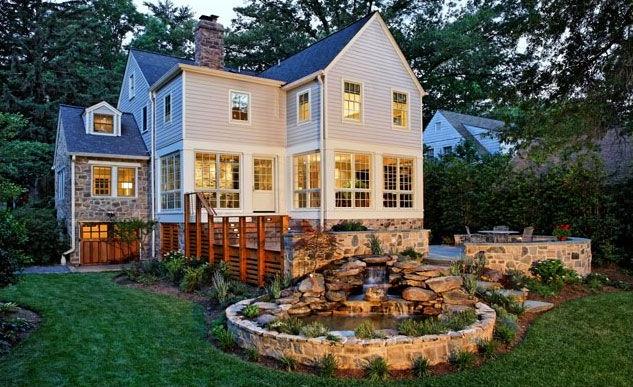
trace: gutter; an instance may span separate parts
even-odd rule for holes
[[[326,203],[325,198],[325,185],[326,181],[325,176],[326,171],[325,168],[325,125],[324,121],[325,113],[325,99],[324,80],[325,74],[321,71],[317,78],[320,86],[320,108],[319,113],[320,117],[319,134],[320,147],[321,191],[319,214],[319,226],[322,231],[324,227],[325,207]]]
[[[76,248],[76,244],[75,240],[76,234],[75,227],[76,229],[75,221],[76,223],[75,210],[75,157],[74,154],[71,158],[71,231],[71,245],[70,249],[62,253],[61,257],[60,264],[66,266],[67,264],[66,255],[74,252]]]

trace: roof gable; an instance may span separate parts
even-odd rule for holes
[[[194,61],[189,59],[170,56],[162,54],[154,53],[136,49],[130,49],[130,53],[134,58],[144,77],[149,85],[152,85],[171,69],[179,64],[186,64],[193,65]]]
[[[493,131],[503,126],[505,122],[497,120],[442,110],[438,110],[437,114],[441,114],[446,120],[463,138],[472,142],[476,147],[479,153],[483,155],[489,154],[488,150],[481,143],[466,127],[466,125],[485,129],[489,131]]]

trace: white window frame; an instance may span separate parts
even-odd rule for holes
[[[296,96],[296,121],[297,125],[302,125],[310,122],[312,117],[312,100],[311,89],[307,88],[309,89],[304,89],[298,92]],[[300,115],[301,110],[300,105],[300,96],[305,95],[303,94],[308,94],[308,116],[305,120],[301,120]]]
[[[230,89],[228,97],[229,101],[229,122],[234,124],[245,125],[250,125],[252,121],[252,96],[250,92],[239,90],[234,89]],[[248,120],[241,120],[233,119],[232,115],[233,99],[233,94],[244,94],[248,96],[247,114]]]
[[[182,191],[183,180],[182,169],[182,161],[183,155],[179,152],[174,152],[172,153],[166,154],[160,157],[158,165],[159,170],[158,174],[160,179],[159,180],[159,207],[162,212],[173,212],[182,210],[183,206]],[[162,169],[164,159],[174,158],[178,156],[178,164],[174,170],[178,172],[179,180],[177,188],[168,190],[163,189],[165,181],[163,174],[163,167]],[[180,206],[172,208],[167,208],[163,207],[163,194],[176,194],[179,199]]]
[[[364,105],[364,94],[365,94],[363,82],[356,80],[347,78],[343,78],[341,82],[341,112],[342,122],[346,123],[363,124],[365,115],[364,112],[365,103]],[[358,120],[354,119],[350,119],[345,117],[345,83],[352,83],[360,85],[360,117]]]
[[[135,75],[133,71],[128,77],[128,94],[129,100],[133,99],[135,96]]]
[[[163,121],[166,125],[166,123],[171,123],[173,114],[173,98],[171,92],[166,94],[163,98]],[[167,105],[166,100],[167,102],[167,98],[169,98],[169,115],[167,115],[167,108],[166,110]]]
[[[356,208],[365,209],[373,207],[373,189],[374,185],[373,158],[370,153],[357,152],[335,151],[335,163],[334,167],[335,171],[334,177],[335,203],[335,208],[340,209],[352,209]],[[346,155],[350,155],[351,169],[351,179],[352,187],[348,188],[340,188],[336,187],[336,158],[337,154]],[[356,188],[356,156],[360,156],[359,155],[368,157],[369,175],[369,188]],[[347,192],[351,193],[351,206],[347,207],[343,206],[338,206],[336,200],[336,194],[339,192]],[[358,192],[369,193],[369,206],[356,206],[356,193]]]
[[[90,160],[89,163],[91,165],[90,188],[91,197],[96,198],[106,198],[129,199],[134,199],[138,198],[138,191],[139,187],[138,180],[138,175],[139,165],[135,163],[113,163],[96,161]],[[134,196],[119,196],[118,191],[118,168],[123,168],[134,169]],[[110,168],[110,195],[95,195],[94,190],[94,169],[99,167],[105,167]]]
[[[410,93],[408,92],[392,88],[390,95],[390,112],[392,128],[396,130],[406,131],[410,131],[410,125],[411,117],[410,110],[411,112],[410,105]],[[394,106],[393,97],[394,93],[404,94],[406,97],[406,124],[402,126],[394,124],[393,121],[394,116],[393,115]]]
[[[242,190],[242,177],[244,169],[243,166],[243,158],[241,154],[237,153],[207,151],[194,151],[194,188],[196,192],[215,193],[216,197],[215,202],[211,204],[212,207],[224,210],[241,210],[244,197]],[[196,173],[197,168],[195,164],[198,154],[215,155],[215,188],[210,188],[198,187],[196,183],[197,178]],[[234,189],[220,188],[221,156],[238,156],[238,189]],[[221,202],[220,197],[224,193],[238,193],[238,207],[220,207]]]
[[[323,171],[321,169],[321,160],[322,154],[318,151],[312,151],[310,152],[295,154],[292,157],[292,197],[291,201],[293,210],[310,210],[319,209],[323,204],[323,194],[321,186],[321,179]],[[297,188],[298,160],[301,157],[308,157],[308,163],[306,179],[306,188],[299,189]],[[312,187],[310,184],[310,165],[309,156],[313,155],[318,155],[319,159],[317,161],[313,161],[319,167],[318,187]],[[307,193],[306,203],[306,207],[299,207],[295,199],[295,195],[301,193]],[[319,192],[319,206],[312,207],[310,195],[315,192]]]
[[[408,210],[415,208],[415,194],[416,172],[416,160],[414,156],[391,155],[386,154],[382,156],[382,167],[383,181],[381,202],[383,208],[393,210],[395,209]],[[385,178],[384,163],[385,158],[394,158],[397,160],[396,165],[396,189],[388,189],[385,187],[387,183],[387,179]],[[411,190],[404,190],[400,188],[400,164],[402,159],[407,159],[412,161],[411,168]],[[385,200],[384,195],[389,193],[397,195],[396,206],[392,207],[385,206]],[[411,194],[411,207],[402,207],[400,204],[400,194]]]

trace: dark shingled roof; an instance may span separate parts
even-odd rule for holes
[[[504,125],[503,121],[496,120],[487,118],[469,115],[443,110],[437,111],[444,116],[451,126],[453,126],[460,134],[463,138],[469,140],[474,143],[477,149],[480,154],[489,154],[488,150],[480,143],[464,125],[472,126],[487,129],[492,132]]]
[[[332,61],[373,15],[374,11],[363,18],[336,32],[314,43],[303,50],[287,58],[276,65],[260,73],[259,76],[283,81],[289,83],[322,69],[326,68]]]
[[[149,85],[151,86],[173,67],[179,64],[184,64],[195,65],[194,61],[189,59],[176,57],[134,49],[130,49]]]
[[[67,147],[69,153],[79,153],[112,155],[129,156],[148,156],[148,152],[133,115],[129,113],[123,113],[121,117],[121,136],[107,136],[91,134],[87,134],[84,127],[83,114],[86,108],[77,106],[65,105],[60,105],[60,120],[61,120]]]

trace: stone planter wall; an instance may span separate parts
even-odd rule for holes
[[[559,241],[553,240],[541,242],[490,243],[464,242],[465,255],[473,257],[482,252],[486,258],[486,266],[490,268],[504,272],[511,269],[519,270],[527,274],[533,262],[548,259],[557,259],[562,261],[565,266],[576,271],[580,275],[584,276],[591,272],[591,262],[592,256],[590,239],[580,238],[571,238],[566,241]]]
[[[409,229],[407,230],[378,230],[347,232],[330,232],[335,236],[338,246],[332,254],[320,254],[317,258],[316,263],[309,256],[308,252],[303,249],[295,248],[297,242],[305,235],[301,233],[289,233],[284,237],[285,249],[285,262],[284,267],[287,275],[297,278],[323,267],[332,262],[344,258],[359,255],[372,254],[369,245],[369,235],[374,235],[380,240],[385,253],[397,253],[410,247],[425,256],[428,254],[429,230],[421,229]]]
[[[301,364],[310,365],[328,353],[335,356],[341,369],[362,369],[368,361],[377,356],[383,357],[387,362],[390,369],[397,370],[410,369],[415,358],[423,355],[432,365],[447,362],[452,351],[463,350],[473,352],[477,351],[477,341],[492,339],[496,315],[493,309],[482,303],[475,304],[479,321],[465,329],[458,332],[449,332],[445,334],[413,337],[399,335],[383,339],[361,339],[345,336],[338,342],[329,341],[325,337],[309,338],[303,336],[283,334],[265,329],[239,315],[239,311],[253,300],[245,300],[233,305],[226,310],[228,329],[235,336],[240,347],[255,349],[262,355],[279,359],[283,356],[290,356]]]

